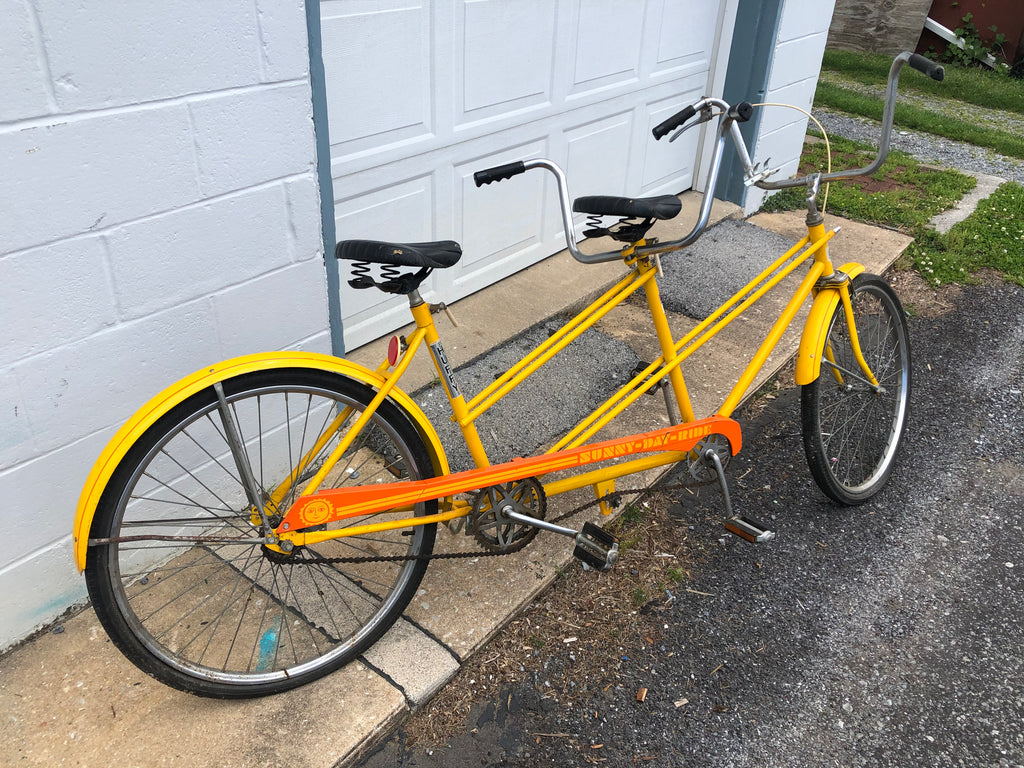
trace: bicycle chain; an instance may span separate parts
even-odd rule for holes
[[[399,562],[422,561],[502,556],[512,554],[517,550],[506,552],[480,549],[467,552],[418,555],[328,557],[312,556],[296,561],[297,564],[354,564],[380,562]],[[589,501],[558,516],[549,522],[558,523],[603,502],[617,502],[625,495],[647,493],[654,490],[661,491],[681,490],[709,484],[707,481],[697,483],[684,483],[652,488],[624,489],[617,490],[599,499]]]

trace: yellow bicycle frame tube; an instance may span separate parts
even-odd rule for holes
[[[153,398],[135,413],[111,439],[95,463],[80,494],[73,530],[74,557],[79,571],[85,568],[90,528],[101,496],[120,462],[145,431],[170,410],[191,396],[216,383],[241,374],[280,368],[307,368],[341,374],[379,390],[387,381],[383,375],[341,358],[309,352],[269,352],[230,359],[205,368],[175,383]],[[436,432],[423,412],[407,394],[395,387],[387,395],[409,415],[428,448],[436,476],[450,474],[447,458]]]
[[[815,298],[809,315],[805,323],[797,356],[795,380],[798,385],[806,385],[816,380],[819,375],[825,343],[831,319],[841,299],[840,288],[827,288],[818,292]],[[865,267],[857,263],[846,263],[839,270],[849,276],[851,283],[853,278],[865,271]]]

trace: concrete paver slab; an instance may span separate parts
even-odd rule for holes
[[[400,691],[358,661],[324,679],[282,695],[253,700],[231,701],[204,699],[181,693],[156,682],[136,669],[111,644],[90,609],[63,624],[64,632],[44,635],[6,655],[0,669],[0,745],[0,765],[160,766],[278,766],[324,768],[359,750],[369,735],[382,730],[405,711],[405,700]]]
[[[515,614],[519,606],[527,604],[554,579],[557,566],[567,558],[568,540],[556,536],[541,536],[521,552],[496,558],[478,557],[464,559],[432,561],[416,596],[405,613],[408,617],[442,642],[460,658],[465,659],[475,651]],[[440,530],[437,551],[463,551],[480,549],[473,536],[452,535]]]
[[[426,701],[459,670],[459,662],[447,648],[403,617],[387,633],[364,654],[365,663],[384,675],[403,692],[413,709]]]
[[[913,238],[898,232],[825,214],[825,229],[841,228],[839,234],[828,244],[832,260],[837,266],[849,261],[858,261],[868,266],[869,271],[877,272],[884,271],[909,245]],[[746,220],[751,224],[788,237],[794,243],[807,235],[802,213],[796,212],[759,213]]]
[[[976,188],[966,195],[952,208],[938,215],[931,220],[930,226],[940,233],[946,233],[956,224],[964,220],[975,211],[979,202],[988,197],[1006,180],[1002,178],[985,174],[963,171],[974,176],[978,182]]]

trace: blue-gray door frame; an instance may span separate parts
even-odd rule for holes
[[[723,94],[723,98],[732,105],[743,100],[753,103],[763,102],[767,89],[771,64],[785,0],[739,0],[733,37]],[[743,183],[743,169],[735,152],[728,150],[714,196],[743,206],[747,189]],[[753,159],[756,149],[755,144],[763,110],[755,110],[753,118],[741,126],[741,132]]]
[[[306,0],[305,6],[309,48],[311,90],[317,161],[317,174],[320,195],[323,243],[328,294],[328,314],[332,353],[339,357],[345,354],[340,298],[340,272],[338,263],[334,256],[336,236],[333,185],[331,166],[325,71],[323,60],[320,15],[320,0]]]

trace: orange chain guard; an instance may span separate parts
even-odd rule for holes
[[[276,530],[281,533],[394,508],[409,507],[419,503],[500,484],[645,452],[688,451],[704,438],[713,434],[721,434],[729,440],[733,456],[740,450],[742,441],[740,425],[731,418],[714,416],[649,432],[529,458],[519,458],[505,463],[428,479],[387,484],[323,490],[296,500]]]

